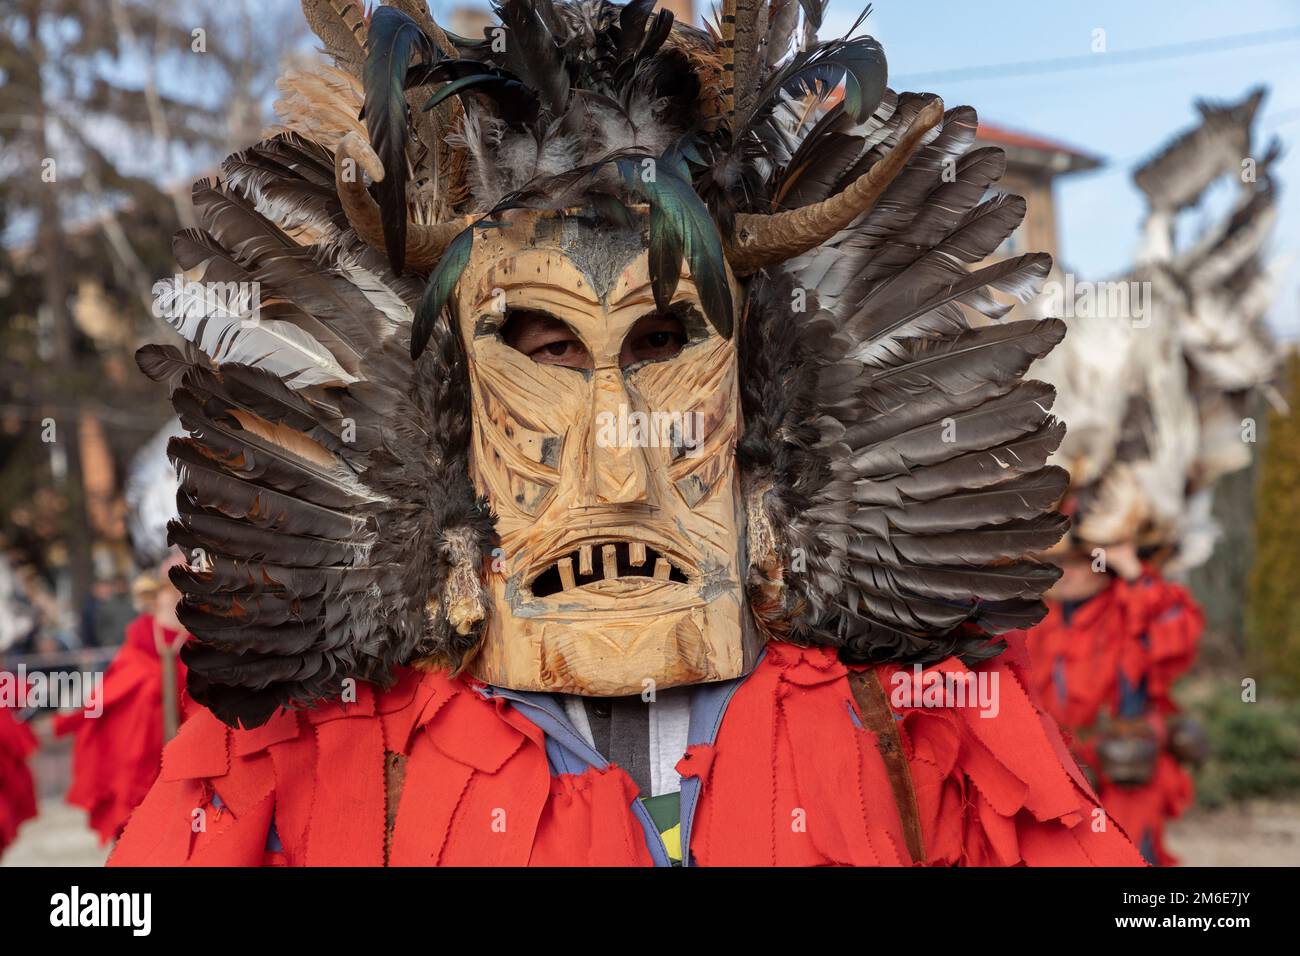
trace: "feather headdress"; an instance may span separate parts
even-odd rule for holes
[[[582,210],[619,227],[630,205],[649,206],[648,252],[656,300],[665,300],[687,262],[711,324],[737,341],[745,428],[735,451],[747,500],[751,609],[770,635],[837,646],[848,661],[975,659],[997,653],[996,633],[1036,622],[1057,569],[1027,558],[1059,539],[1066,521],[1051,510],[1066,488],[1066,472],[1043,464],[1062,438],[1050,387],[1023,377],[1063,336],[1058,320],[971,324],[972,311],[1000,319],[1008,307],[992,292],[1027,297],[1051,265],[1041,253],[982,265],[1025,215],[1019,197],[984,198],[1005,169],[1000,150],[972,148],[978,121],[969,107],[946,110],[935,96],[888,90],[883,50],[867,35],[815,43],[819,0],[726,0],[716,32],[678,24],[649,0],[505,0],[482,40],[448,35],[412,0],[357,16],[355,6],[303,0],[334,67],[287,81],[282,133],[226,161],[221,181],[195,189],[202,228],[177,237],[181,265],[221,280],[260,283],[263,329],[177,320],[197,349],[145,349],[140,365],[169,386],[189,437],[171,444],[183,481],[173,539],[202,558],[174,574],[185,596],[180,615],[198,639],[186,653],[194,696],[230,723],[258,724],[277,708],[335,695],[349,677],[385,682],[394,665],[430,657],[457,668],[478,640],[455,609],[473,600],[494,541],[493,520],[468,479],[466,369],[458,337],[441,315],[480,225],[513,209]],[[728,274],[740,278],[744,306],[733,315]]]

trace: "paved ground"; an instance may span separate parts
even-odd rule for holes
[[[41,744],[30,764],[35,778],[39,801],[37,817],[23,825],[15,842],[6,851],[0,862],[0,866],[101,866],[107,858],[108,848],[101,848],[96,834],[87,827],[85,811],[68,806],[62,799],[69,779],[71,746],[69,738],[52,738],[48,720],[37,720],[31,725]]]
[[[1300,804],[1259,801],[1210,811],[1193,808],[1183,819],[1171,823],[1168,840],[1172,852],[1182,860],[1183,865],[1220,866],[1300,866]]]
[[[1300,866],[1300,804],[1258,804],[1212,811],[1194,811],[1170,827],[1169,844],[1185,865],[1249,866]],[[5,855],[0,866],[100,866],[107,857],[107,849],[100,847],[94,834],[86,826],[84,812],[67,806],[57,796],[42,799],[39,817],[23,826],[17,841]]]
[[[15,843],[8,849],[0,862],[0,866],[102,866],[108,855],[108,848],[100,846],[96,835],[86,825],[85,813],[79,809],[70,807],[57,798],[44,798],[40,804],[38,817],[24,824]]]
[[[99,846],[99,836],[86,825],[86,811],[64,803],[64,791],[68,790],[69,766],[72,761],[72,741],[50,735],[48,721],[33,721],[31,727],[40,741],[40,747],[31,761],[31,772],[36,777],[36,794],[39,798],[38,816],[26,822],[0,862],[0,866],[102,866],[108,857],[108,848]]]

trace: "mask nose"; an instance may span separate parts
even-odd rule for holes
[[[616,504],[645,503],[650,501],[649,467],[644,449],[636,439],[638,430],[630,428],[629,417],[633,411],[630,398],[618,368],[597,368],[593,374],[593,413],[582,485],[586,504]]]

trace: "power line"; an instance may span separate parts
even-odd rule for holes
[[[999,77],[1032,75],[1138,64],[1215,52],[1274,44],[1300,40],[1300,26],[1114,52],[1102,52],[1048,59],[984,65],[903,75],[894,80],[896,84],[915,85]]]

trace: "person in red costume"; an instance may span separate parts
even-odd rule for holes
[[[143,348],[139,366],[167,386],[187,433],[168,445],[182,477],[172,541],[200,559],[177,570],[191,694],[203,707],[166,750],[159,779],[114,849],[112,865],[713,865],[1008,866],[1143,865],[1130,840],[1108,821],[1052,722],[1031,699],[1024,646],[996,636],[1039,619],[1057,569],[1027,557],[1061,538],[1065,472],[1044,465],[1063,429],[1050,415],[1051,390],[1023,376],[1065,333],[1057,320],[974,325],[955,301],[1001,316],[990,289],[1029,288],[1048,271],[1044,255],[971,272],[1022,220],[1024,201],[989,192],[1006,164],[998,149],[973,149],[978,117],[931,94],[888,91],[883,49],[866,35],[794,52],[797,10],[752,3],[723,22],[759,41],[721,68],[737,48],[638,1],[504,0],[503,30],[528,30],[515,62],[449,36],[409,4],[379,7],[344,30],[330,4],[306,4],[338,69],[286,77],[285,131],[228,160],[220,179],[195,191],[201,226],[176,242],[181,259],[258,281],[278,324],[177,319],[195,349]],[[381,91],[433,84],[425,141],[408,143],[406,105]],[[403,225],[407,169],[438,193],[427,214]],[[458,94],[504,78],[511,101]],[[379,185],[383,214],[356,169]]]
[[[37,746],[36,738],[26,725],[18,721],[8,709],[0,707],[0,855],[12,843],[21,824],[35,815],[37,811],[33,778],[26,761]]]
[[[1103,806],[1154,865],[1175,865],[1178,861],[1164,845],[1164,821],[1179,816],[1193,801],[1192,779],[1182,763],[1205,756],[1197,728],[1182,719],[1171,693],[1173,682],[1193,664],[1204,623],[1202,611],[1185,588],[1163,579],[1154,564],[1140,562],[1131,544],[1104,549],[1109,572],[1094,570],[1092,556],[1076,553],[1062,558],[1063,577],[1048,595],[1046,619],[1027,633],[1034,688],[1045,708],[1073,738],[1074,752],[1098,783]]]
[[[629,770],[610,762],[570,727],[563,706],[543,694],[515,694],[463,676],[404,668],[389,692],[361,685],[355,702],[279,714],[256,730],[232,730],[206,711],[189,720],[166,753],[159,782],[132,819],[109,865],[498,865],[521,866],[680,865],[681,846],[690,846],[690,865],[1011,866],[1140,866],[1133,845],[1100,815],[1095,796],[1067,753],[1054,723],[1033,703],[1022,649],[1014,647],[974,672],[999,676],[1000,713],[990,720],[974,707],[893,706],[877,699],[897,723],[896,737],[869,729],[846,668],[832,651],[772,643],[750,677],[694,691],[685,750],[676,765],[683,811],[676,830],[659,831]],[[906,810],[891,785],[894,752],[903,754],[915,801]],[[891,665],[867,670],[889,689],[909,670]],[[967,672],[951,658],[925,670],[926,675]],[[653,707],[673,706],[667,691]]]
[[[55,730],[58,735],[73,734],[72,781],[66,796],[67,802],[87,810],[90,825],[104,844],[116,839],[157,778],[165,742],[195,708],[185,689],[186,669],[177,652],[189,636],[175,615],[179,593],[167,576],[168,570],[182,559],[178,555],[162,562],[154,585],[141,596],[146,609],[128,625],[123,644],[103,677],[101,714],[93,715],[101,704],[56,718]]]

